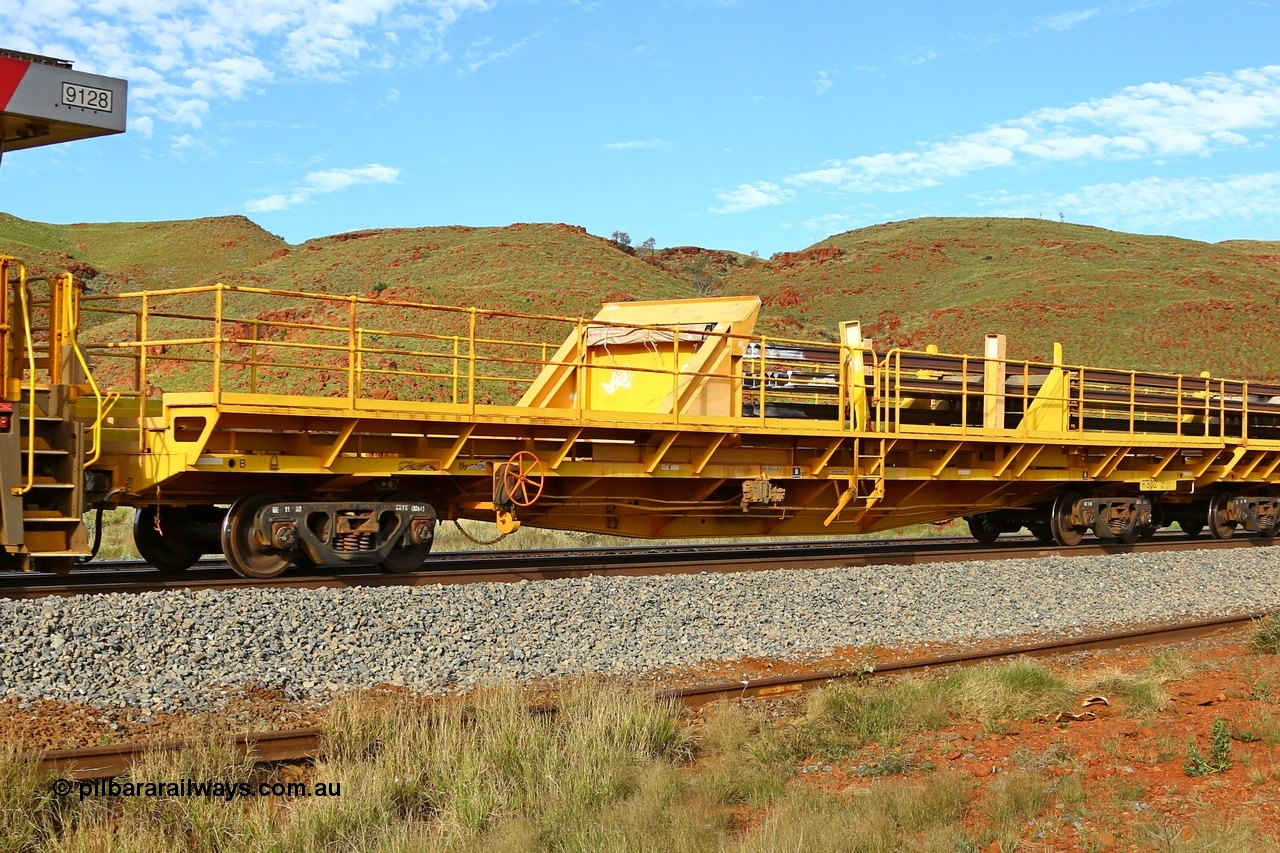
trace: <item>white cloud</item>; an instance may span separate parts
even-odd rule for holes
[[[71,59],[83,70],[129,79],[132,113],[190,127],[199,127],[214,101],[236,99],[278,79],[335,79],[369,68],[445,57],[441,38],[463,14],[488,10],[491,0],[177,0],[5,0],[0,6],[0,23],[10,47]]]
[[[1223,220],[1235,221],[1274,218],[1280,209],[1280,171],[1217,178],[1197,177],[1174,179],[1151,177],[1123,183],[1116,182],[1093,184],[1065,194],[1036,193],[1016,195],[1002,192],[973,195],[975,201],[992,212],[1018,216],[1037,216],[1046,211],[1062,212],[1069,218],[1132,229],[1172,228],[1184,223]]]
[[[519,41],[514,43],[503,49],[494,51],[487,51],[480,49],[486,47],[492,42],[492,38],[486,38],[473,44],[466,54],[466,63],[457,72],[459,76],[465,76],[473,73],[487,65],[510,58],[533,39],[542,34],[538,32],[530,35]]]
[[[187,152],[196,152],[206,156],[214,156],[215,152],[201,140],[189,134],[182,134],[172,139],[170,146],[171,151],[177,159],[184,160]]]
[[[1064,31],[1072,28],[1098,14],[1100,10],[1096,8],[1060,13],[1037,21],[1033,28],[1037,31],[1051,30],[1056,31]]]
[[[743,184],[733,190],[716,194],[723,203],[722,207],[709,209],[713,213],[732,213],[748,211],[789,201],[794,195],[794,191],[780,187],[776,184],[762,181],[755,184]]]
[[[814,89],[816,94],[820,95],[824,93],[834,85],[834,81],[830,77],[827,71],[820,70],[813,82]]]
[[[246,202],[245,207],[249,212],[266,212],[280,210],[311,201],[315,196],[340,191],[359,184],[380,183],[397,183],[400,172],[398,168],[384,166],[379,164],[370,164],[365,166],[351,169],[333,169],[308,173],[304,178],[301,186],[289,192],[271,195]]]
[[[605,144],[601,147],[608,150],[625,150],[655,148],[665,148],[670,146],[670,143],[661,139],[656,138],[649,140],[632,141],[618,142]]]
[[[898,192],[934,186],[979,170],[1047,162],[1157,158],[1184,155],[1209,155],[1220,149],[1261,143],[1267,136],[1256,132],[1280,124],[1280,65],[1220,74],[1211,74],[1178,83],[1149,83],[1125,88],[1117,94],[1061,108],[1042,108],[1020,118],[938,142],[921,144],[914,150],[881,153],[831,161],[821,168],[791,175],[783,182],[796,186],[818,184],[854,192]]]

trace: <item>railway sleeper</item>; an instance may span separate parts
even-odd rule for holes
[[[423,565],[432,547],[437,517],[433,506],[407,496],[393,493],[374,501],[287,501],[272,495],[254,494],[243,496],[228,512],[221,528],[221,544],[228,563],[241,576],[252,578],[273,578],[293,563],[305,568],[321,566],[373,566],[395,573],[415,571]]]

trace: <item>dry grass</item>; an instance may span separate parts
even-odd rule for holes
[[[831,726],[850,737],[858,745],[874,742],[887,748],[899,745],[908,736],[921,731],[935,730],[953,722],[970,721],[982,723],[989,731],[998,731],[1011,721],[1051,715],[1068,707],[1076,694],[1063,680],[1038,662],[1020,659],[997,665],[984,665],[962,669],[941,678],[908,678],[887,684],[843,683],[817,692],[811,704],[811,719],[819,725]]]

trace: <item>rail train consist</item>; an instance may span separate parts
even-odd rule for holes
[[[438,519],[490,519],[506,532],[523,524],[642,537],[853,534],[963,516],[980,541],[1024,528],[1043,540],[1072,545],[1088,534],[1129,544],[1175,522],[1188,534],[1227,538],[1241,530],[1273,538],[1280,523],[1280,386],[1225,379],[1085,367],[1066,363],[1059,347],[1047,363],[1007,359],[1002,336],[989,336],[982,356],[899,349],[877,352],[855,322],[841,323],[834,344],[756,335],[759,299],[733,298],[609,303],[592,320],[218,284],[159,291],[85,295],[70,274],[37,279],[15,258],[0,259],[0,482],[0,533],[5,569],[66,571],[93,553],[81,515],[92,507],[135,506],[134,538],[141,554],[161,569],[180,572],[206,553],[220,553],[244,577],[273,577],[291,566],[374,565],[395,573],[427,565]]]

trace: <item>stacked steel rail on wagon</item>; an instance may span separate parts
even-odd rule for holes
[[[375,565],[392,572],[415,570],[428,560],[437,518],[493,519],[508,532],[520,524],[644,537],[850,534],[965,515],[981,540],[1024,526],[1043,538],[1071,545],[1087,533],[1128,543],[1176,521],[1189,533],[1229,537],[1238,529],[1276,536],[1280,461],[1280,388],[1251,382],[1065,365],[1006,359],[1000,336],[991,336],[983,357],[893,349],[877,355],[855,323],[841,323],[837,345],[756,335],[757,298],[730,298],[606,304],[593,320],[217,284],[172,290],[83,296],[69,274],[35,284],[17,261],[4,262],[12,300],[4,370],[11,415],[3,457],[9,494],[4,517],[8,558],[37,567],[85,549],[76,506],[53,505],[47,495],[83,495],[84,506],[125,504],[138,508],[135,537],[141,553],[158,566],[180,571],[203,553],[221,552],[246,577],[272,577],[294,563],[308,566]],[[64,540],[40,539],[44,517],[78,528]]]

